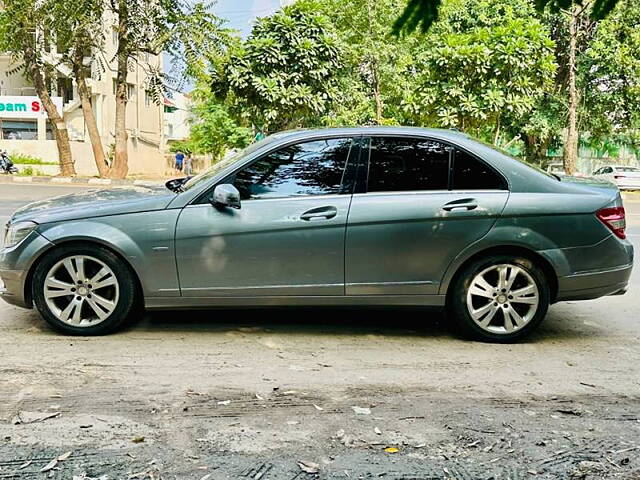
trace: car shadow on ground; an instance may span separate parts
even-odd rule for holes
[[[465,340],[455,330],[444,312],[440,310],[413,308],[298,308],[283,308],[251,309],[226,309],[183,311],[165,311],[147,312],[142,319],[127,326],[126,331],[225,333],[231,331],[262,332],[292,335],[316,335],[349,336],[383,335],[390,337],[414,337],[440,339]],[[601,330],[568,319],[551,311],[540,327],[520,343],[543,343],[595,337],[602,335]]]
[[[422,336],[441,337],[454,335],[448,326],[446,318],[442,312],[428,310],[388,308],[290,308],[249,309],[218,309],[212,310],[147,312],[142,320],[129,326],[130,329],[178,331],[225,332],[241,329],[248,332],[261,330],[280,334],[331,335],[363,335],[378,334],[392,336]]]

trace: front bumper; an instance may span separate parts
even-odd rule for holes
[[[0,298],[11,304],[26,308],[31,308],[32,306],[30,295],[26,295],[27,290],[26,288],[27,276],[34,261],[45,251],[54,245],[35,231],[29,234],[22,242],[15,246],[7,249],[0,249]]]

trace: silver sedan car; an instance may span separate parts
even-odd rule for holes
[[[625,214],[618,188],[609,183],[569,178],[558,180],[463,134],[454,131],[386,127],[293,131],[275,134],[222,161],[193,178],[169,181],[166,188],[129,188],[90,191],[33,203],[15,212],[6,228],[4,249],[0,250],[0,274],[5,286],[0,295],[10,303],[28,308],[35,306],[54,329],[67,334],[96,335],[113,331],[142,306],[148,310],[228,307],[376,305],[446,307],[453,324],[465,335],[486,341],[511,342],[526,336],[540,324],[552,302],[587,299],[625,292],[633,261],[633,248],[625,238]]]
[[[607,165],[598,169],[592,174],[595,178],[607,180],[617,185],[620,190],[640,190],[640,168],[633,166],[611,165]]]

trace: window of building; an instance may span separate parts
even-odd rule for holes
[[[234,175],[230,182],[234,184],[239,191],[243,200],[298,196],[334,194],[340,193],[343,173],[352,143],[351,138],[340,138],[311,141],[289,146],[267,155]]]
[[[154,104],[154,101],[153,94],[151,91],[147,90],[145,90],[145,106],[150,107]]]
[[[0,139],[9,140],[37,140],[37,120],[21,120],[19,121],[3,120],[0,123]]]
[[[447,190],[448,186],[450,155],[450,149],[447,145],[433,140],[392,137],[373,137],[371,141],[368,182],[368,192],[395,191]]]
[[[111,31],[112,35],[112,44],[117,47],[118,43],[118,31],[117,27],[113,26]]]
[[[463,151],[456,149],[455,153],[452,182],[452,190],[499,190],[506,189],[506,185],[504,179],[491,168],[473,156]]]

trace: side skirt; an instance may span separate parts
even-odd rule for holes
[[[220,307],[225,308],[279,306],[411,306],[444,307],[446,295],[361,295],[359,296],[263,296],[241,297],[149,297],[145,298],[145,307],[149,310],[202,309]]]

